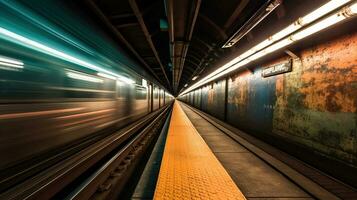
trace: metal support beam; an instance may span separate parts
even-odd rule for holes
[[[286,50],[285,53],[291,57],[293,59],[302,59],[300,57],[293,52],[289,50]]]
[[[165,69],[162,64],[157,51],[153,43],[149,32],[146,26],[143,18],[138,6],[136,2],[136,0],[129,0],[130,5],[134,13],[138,20],[142,30],[143,31],[147,41],[154,54],[157,61],[158,62],[163,73],[167,82],[168,82],[168,86],[170,87],[170,82],[167,76]]]
[[[139,26],[139,24],[137,23],[129,23],[125,24],[115,25],[115,28],[119,29],[135,26]]]
[[[192,42],[193,43],[195,43],[197,41],[199,44],[200,42],[199,46],[203,45],[204,46],[210,51],[211,49],[212,51],[214,47],[213,46],[208,44],[208,43],[197,37],[193,37]]]
[[[167,11],[169,26],[170,45],[171,51],[171,55],[173,66],[173,83],[174,93],[177,93],[178,88],[180,81],[181,76],[185,61],[185,58],[187,53],[198,14],[201,3],[201,0],[182,0],[178,1],[170,0],[166,0]],[[175,6],[175,10],[173,9]]]
[[[246,21],[244,25],[239,28],[225,43],[222,47],[223,48],[229,48],[231,47],[247,34],[257,25],[266,17],[277,7],[282,3],[282,0],[269,0],[248,20]],[[237,18],[239,13],[233,13],[233,16]],[[229,25],[229,21],[225,24]],[[234,15],[238,15],[237,16],[234,16]]]
[[[186,56],[186,59],[190,59],[194,61],[191,62],[200,63],[201,60],[195,55],[194,54],[190,54]]]
[[[125,38],[118,29],[113,26],[110,21],[107,17],[97,6],[93,1],[94,0],[86,0],[87,5],[92,9],[92,10],[113,33],[118,39],[126,45],[126,46],[134,55],[156,79],[163,84],[161,79],[157,76],[151,68],[137,52]]]
[[[130,13],[124,13],[126,14],[121,14],[113,15],[108,18],[112,19],[119,19],[126,18],[135,17],[134,14]]]
[[[249,2],[249,0],[242,0],[235,9],[231,16],[228,19],[224,25],[224,30],[226,30],[231,27],[234,22],[237,21],[238,16],[240,15],[243,10],[247,5]]]
[[[212,27],[213,29],[217,31],[217,32],[220,36],[222,40],[224,40],[228,38],[228,37],[224,30],[215,23],[210,19],[206,16],[202,14],[199,14],[199,17]]]
[[[195,67],[196,70],[199,66],[199,63],[197,63],[187,58],[186,57],[186,61]]]
[[[228,110],[228,89],[229,77],[226,77],[225,80],[225,87],[224,102],[225,102],[224,105],[225,103],[224,110],[224,119],[222,119],[226,122],[227,122]]]

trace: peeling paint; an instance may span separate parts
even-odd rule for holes
[[[224,119],[225,95],[225,87],[226,83],[225,80],[223,80],[213,83],[213,88],[208,90],[208,94],[207,111],[208,113],[212,114],[221,119]]]
[[[293,72],[279,77],[276,83],[276,108],[274,112],[273,125],[273,133],[274,133],[304,145],[329,157],[343,161],[350,165],[357,166],[357,132],[357,116],[356,118],[357,89],[356,85],[357,79],[357,60],[357,34],[354,34],[301,52],[301,60],[298,60],[293,63]]]
[[[357,35],[356,34],[353,36],[347,37],[321,45],[313,49],[302,52],[302,64],[303,72],[301,77],[303,85],[300,89],[300,92],[305,95],[304,102],[305,107],[322,111],[339,112],[357,112],[357,101],[356,99],[357,93]]]

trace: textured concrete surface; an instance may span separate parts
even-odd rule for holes
[[[166,143],[158,180],[155,192],[154,199],[208,199],[216,200],[219,199],[230,199],[245,200],[245,198],[235,183],[222,165],[212,152],[185,114],[181,108],[178,102],[175,102]]]
[[[290,199],[312,199],[309,195],[277,171],[233,140],[187,107],[182,104],[185,112],[197,130],[231,176],[243,193],[248,199],[279,199],[283,200]]]

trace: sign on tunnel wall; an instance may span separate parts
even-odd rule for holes
[[[263,69],[261,73],[262,77],[267,77],[288,72],[291,72],[292,70],[292,61],[290,58],[290,60],[280,63],[270,66],[267,67]]]

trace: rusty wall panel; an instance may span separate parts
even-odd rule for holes
[[[200,108],[201,98],[201,89],[197,89],[193,92],[195,93],[194,103],[194,107],[199,108]]]
[[[260,69],[252,73],[247,71],[234,78],[230,78],[228,81],[228,98],[227,121],[239,127],[258,133],[270,132],[272,128],[273,109],[275,102],[275,86],[276,78],[275,76],[266,78],[262,78]]]
[[[214,86],[208,90],[208,107],[207,111],[212,115],[218,118],[223,120],[224,118],[225,92],[225,88],[226,82],[225,80],[221,80],[211,84]]]
[[[208,96],[209,86],[206,86],[202,88],[201,95],[201,110],[207,112],[208,112]]]
[[[180,99],[181,100],[187,103],[188,101],[188,95],[186,93],[183,97],[179,97]]]
[[[259,68],[254,73],[246,72],[240,73],[234,78],[229,80],[228,113],[228,121],[240,128],[262,134],[279,136],[332,159],[337,159],[351,166],[357,167],[357,87],[357,32],[314,47],[298,53],[301,59],[293,60],[293,71],[288,73],[262,79]],[[290,58],[285,57],[268,64],[273,64]]]
[[[273,122],[273,132],[285,137],[287,136],[322,153],[357,166],[357,113],[357,33],[302,52],[301,53],[301,60],[294,61],[294,72],[279,77],[276,86],[276,93],[277,99]],[[282,123],[283,118],[285,122]]]
[[[190,100],[189,101],[190,105],[193,105],[194,97],[194,93],[192,92],[190,92]]]

